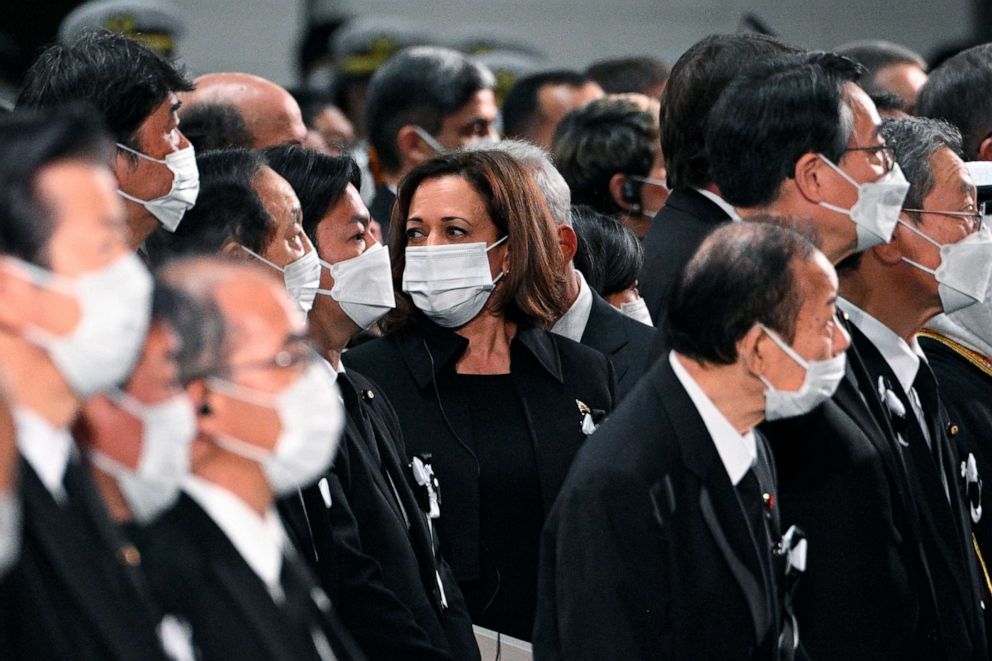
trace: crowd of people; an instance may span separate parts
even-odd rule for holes
[[[597,62],[586,71],[542,70],[521,76],[503,92],[485,61],[446,47],[412,44],[348,80],[356,86],[342,107],[245,72],[211,72],[192,79],[181,64],[120,33],[92,30],[47,47],[26,72],[14,108],[0,118],[0,658],[29,660],[478,660],[493,638],[497,657],[569,661],[622,659],[981,661],[992,651],[992,525],[983,514],[982,475],[992,470],[992,243],[985,200],[992,197],[992,87],[992,44],[963,51],[931,70],[917,54],[887,42],[859,42],[816,53],[755,33],[706,36],[669,66],[650,57]]]

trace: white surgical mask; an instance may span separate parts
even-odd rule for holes
[[[83,399],[122,383],[130,372],[140,354],[149,323],[152,291],[152,278],[138,257],[128,252],[101,269],[71,278],[57,274],[36,265],[16,260],[36,285],[62,293],[75,299],[80,310],[80,319],[75,328],[67,334],[57,335],[37,327],[28,328],[24,334],[25,339],[45,349],[76,395]]]
[[[654,326],[646,302],[643,298],[639,298],[634,301],[621,303],[619,309],[622,314],[649,326]]]
[[[242,457],[257,462],[262,468],[271,489],[277,497],[288,495],[298,487],[307,486],[312,483],[329,468],[336,451],[343,422],[341,404],[335,384],[336,376],[322,361],[314,360],[294,382],[278,394],[270,394],[214,377],[208,379],[209,389],[234,399],[277,411],[281,426],[281,432],[272,450],[268,450],[231,435],[218,435],[214,440],[216,445]]]
[[[403,291],[410,294],[415,306],[434,322],[444,327],[453,328],[462,326],[477,316],[488,300],[497,282],[504,276],[501,272],[494,281],[491,275],[487,253],[508,239],[508,235],[487,247],[484,242],[466,244],[407,247],[405,253],[406,260],[403,277]]]
[[[329,270],[335,282],[331,290],[318,289],[317,293],[329,296],[339,303],[345,314],[364,330],[370,327],[395,306],[390,260],[388,252],[382,244],[377,243],[358,256],[332,264],[321,259],[320,263]]]
[[[173,504],[178,496],[181,483],[189,472],[190,446],[197,433],[196,414],[189,399],[183,392],[156,404],[144,404],[121,390],[110,394],[111,399],[122,409],[142,421],[141,451],[137,467],[132,469],[97,450],[90,450],[90,459],[95,465],[114,477],[138,523],[147,524]]]
[[[243,250],[269,266],[283,273],[285,285],[287,290],[304,312],[309,312],[313,306],[313,302],[319,287],[320,275],[320,261],[315,249],[312,249],[301,257],[291,262],[284,267],[279,266],[244,246],[239,246]]]
[[[818,405],[832,397],[845,375],[846,363],[846,355],[843,351],[831,359],[819,361],[808,361],[803,358],[773,331],[762,324],[758,324],[786,354],[806,371],[803,383],[797,391],[782,391],[777,389],[762,375],[757,375],[766,387],[765,394],[765,419],[769,421],[802,415],[815,409]]]
[[[117,147],[147,160],[164,165],[173,173],[173,179],[170,191],[163,196],[150,200],[142,200],[121,190],[117,191],[122,197],[142,205],[157,219],[167,231],[175,233],[186,211],[194,206],[199,192],[199,176],[193,145],[183,149],[166,155],[165,159],[156,159],[117,142]]]
[[[898,221],[906,228],[940,249],[940,263],[935,271],[903,256],[902,261],[934,276],[938,284],[938,291],[944,313],[952,313],[985,300],[989,293],[989,280],[992,275],[992,234],[985,227],[954,243],[940,244],[907,222]]]
[[[826,157],[820,154],[820,158],[854,187],[858,189],[858,200],[849,210],[821,201],[819,205],[850,217],[856,226],[857,238],[857,251],[862,251],[890,241],[900,214],[905,197],[909,189],[909,184],[898,164],[894,164],[890,171],[874,182],[857,183],[854,179]]]

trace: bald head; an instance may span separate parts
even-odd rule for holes
[[[307,132],[298,103],[284,88],[266,79],[246,73],[213,73],[201,76],[194,81],[196,89],[181,96],[183,102],[182,117],[206,106],[234,108],[241,117],[250,138],[250,143],[242,146],[260,148],[284,144],[300,144],[305,140]]]

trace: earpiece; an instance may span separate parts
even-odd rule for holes
[[[213,411],[209,404],[205,402],[200,405],[200,406],[198,411],[200,415],[207,416],[211,415]]]
[[[639,206],[640,202],[639,192],[637,190],[634,183],[630,179],[626,179],[622,187],[621,192],[622,198],[625,202]]]

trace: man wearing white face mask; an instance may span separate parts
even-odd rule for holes
[[[712,232],[688,266],[673,294],[667,329],[673,350],[656,364],[579,452],[546,525],[541,550],[539,606],[534,645],[537,658],[553,660],[681,658],[698,660],[803,658],[791,606],[792,591],[805,565],[805,543],[800,530],[780,527],[775,468],[764,440],[754,429],[763,419],[802,414],[830,397],[842,379],[848,338],[835,320],[836,274],[824,255],[799,234],[771,224],[732,224]]]
[[[151,584],[164,611],[187,622],[201,659],[338,659],[361,658],[332,615],[328,598],[317,586],[288,540],[274,508],[275,500],[313,482],[329,465],[335,453],[342,414],[332,376],[304,341],[304,321],[279,282],[262,267],[202,258],[170,264],[160,275],[165,281],[200,301],[218,306],[225,328],[224,348],[207,379],[190,384],[186,390],[196,405],[197,432],[191,448],[191,473],[176,504],[144,531],[140,542]]]
[[[19,558],[0,583],[0,649],[11,658],[151,659],[165,658],[156,631],[155,609],[146,596],[136,554],[110,520],[89,475],[80,462],[68,430],[84,399],[124,381],[140,352],[150,310],[151,277],[128,248],[122,231],[124,212],[105,159],[109,146],[96,117],[72,113],[34,115],[26,112],[8,115],[0,126],[0,216],[0,287],[4,295],[0,323],[0,353],[13,405],[20,462],[19,502],[24,511]]]
[[[193,148],[178,127],[179,93],[193,88],[183,72],[143,45],[120,34],[91,33],[70,44],[56,44],[43,53],[26,74],[17,107],[51,107],[77,102],[85,103],[97,109],[118,146],[113,165],[120,196],[126,200],[128,243],[135,250],[158,226],[174,233],[187,211],[196,203],[199,187],[198,174]]]
[[[976,206],[975,187],[961,158],[961,138],[956,128],[935,119],[888,120],[880,129],[912,183],[892,242],[853,256],[840,265],[842,306],[851,319],[853,342],[884,399],[893,429],[897,433],[920,515],[923,542],[935,590],[938,631],[948,659],[985,659],[986,642],[980,602],[990,596],[984,585],[971,538],[971,519],[964,497],[968,481],[960,472],[961,459],[948,434],[951,423],[939,397],[937,382],[914,336],[939,312],[953,313],[985,300],[992,267],[992,239]]]
[[[879,390],[855,348],[847,351],[847,373],[832,398],[806,415],[763,425],[778,463],[783,521],[800,526],[820,548],[796,594],[796,614],[811,658],[843,661],[865,658],[939,658],[944,654],[929,566],[918,519],[915,493]],[[908,186],[879,130],[880,118],[871,100],[855,82],[863,69],[851,60],[827,52],[783,56],[750,68],[726,88],[710,113],[705,142],[713,176],[725,199],[746,219],[759,211],[782,217],[782,222],[812,229],[823,252],[834,265],[856,251],[889,242],[899,219]],[[932,280],[932,276],[906,265],[915,276]]]
[[[324,357],[336,369],[347,418],[346,430],[337,459],[320,483],[280,503],[280,510],[304,553],[339,606],[342,620],[371,658],[434,659],[479,659],[479,653],[462,595],[448,565],[437,548],[436,519],[430,518],[429,500],[411,469],[397,415],[384,391],[364,375],[342,365],[340,357],[350,339],[366,329],[394,307],[391,266],[387,250],[368,233],[369,214],[359,195],[360,171],[349,157],[334,158],[296,147],[278,147],[265,151],[266,160],[295,187],[300,197],[305,228],[320,255],[324,268],[320,290],[309,316],[309,331]]]

